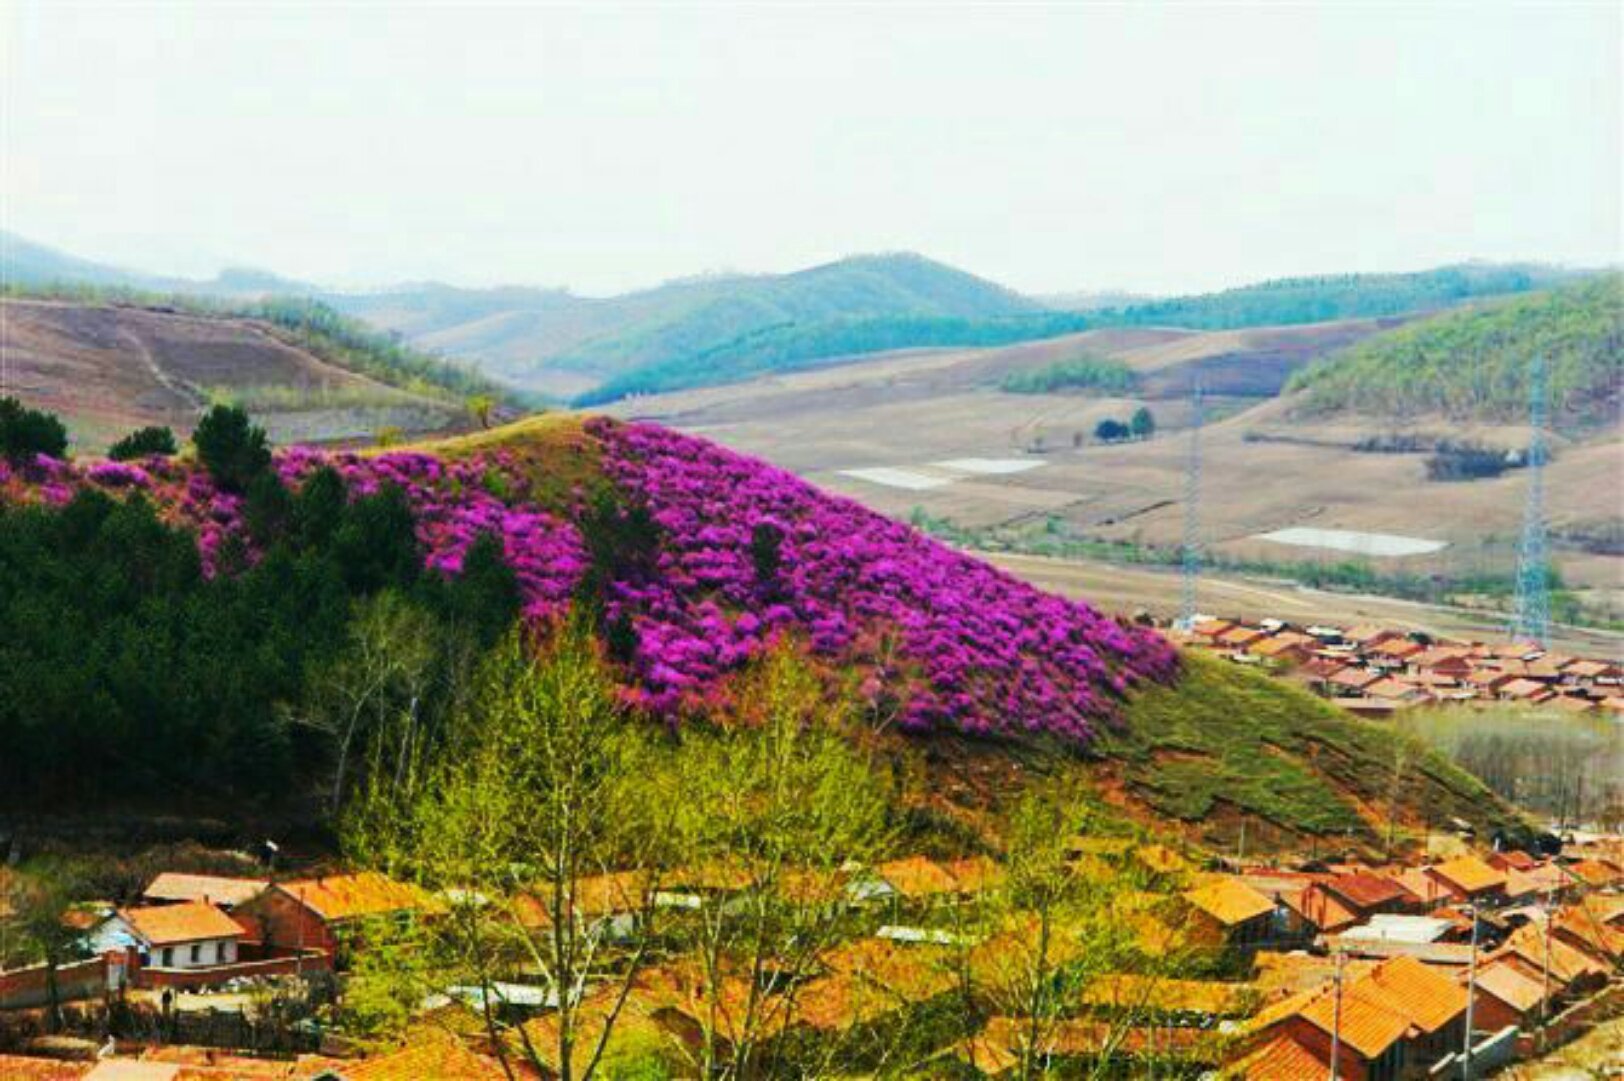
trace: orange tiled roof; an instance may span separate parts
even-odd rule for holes
[[[277,888],[296,898],[327,922],[334,922],[393,913],[438,908],[432,897],[416,886],[396,881],[376,872],[355,873],[279,883]]]
[[[1384,1004],[1402,1014],[1425,1033],[1434,1033],[1465,1012],[1467,1001],[1466,991],[1436,969],[1410,956],[1401,956],[1384,962],[1371,971],[1360,983],[1372,985],[1382,991]]]
[[[1379,673],[1353,666],[1347,666],[1327,677],[1330,683],[1355,689],[1360,689],[1380,681],[1382,678]]]
[[[422,1081],[429,1078],[455,1078],[459,1081],[506,1081],[507,1075],[495,1058],[477,1054],[450,1036],[425,1031],[396,1050],[343,1064],[335,1072],[346,1081]],[[534,1077],[533,1071],[521,1070],[520,1077]]]
[[[1360,913],[1346,904],[1337,896],[1326,891],[1322,885],[1317,884],[1293,898],[1285,898],[1285,904],[1320,931],[1334,932],[1358,923],[1360,919]]]
[[[1224,877],[1185,893],[1185,898],[1193,905],[1211,916],[1224,926],[1233,926],[1272,912],[1275,906],[1272,900],[1244,883],[1228,877]]]
[[[1474,856],[1466,855],[1425,869],[1446,883],[1469,895],[1505,886],[1506,875]]]
[[[1599,959],[1619,960],[1624,957],[1624,929],[1611,927],[1598,918],[1595,913],[1584,910],[1585,902],[1581,901],[1579,905],[1561,910],[1555,915],[1553,927]]]
[[[244,928],[213,905],[200,901],[169,905],[142,907],[120,910],[119,916],[150,944],[158,946],[218,939],[237,939],[245,933]]]
[[[6,1054],[0,1054],[0,1076],[10,1081],[74,1081],[85,1076],[93,1064]]]
[[[1554,935],[1547,939],[1542,929],[1529,924],[1515,931],[1495,955],[1516,954],[1539,969],[1544,967],[1547,947],[1549,952],[1549,970],[1565,982],[1605,976],[1608,971],[1607,967],[1587,952],[1579,950]]]
[[[171,872],[162,872],[153,879],[143,892],[143,898],[152,901],[204,901],[229,907],[239,905],[251,899],[269,886],[268,880]]]
[[[1406,1036],[1412,1026],[1409,1017],[1388,1003],[1384,994],[1371,988],[1362,980],[1345,986],[1338,1019],[1335,996],[1327,991],[1319,994],[1297,1015],[1329,1034],[1336,1028],[1343,1043],[1366,1060],[1377,1058]]]
[[[1526,872],[1538,865],[1538,861],[1528,853],[1517,849],[1510,849],[1492,853],[1484,859],[1491,865],[1507,871],[1514,869]]]
[[[1594,887],[1606,886],[1618,881],[1624,876],[1618,869],[1605,861],[1590,859],[1582,859],[1566,866],[1566,871],[1587,885]]]
[[[922,856],[912,856],[880,864],[874,868],[875,873],[899,894],[908,898],[920,898],[956,892],[959,888],[958,882],[948,870],[934,861]]]
[[[1329,1066],[1290,1036],[1283,1033],[1273,1038],[1234,1066],[1232,1076],[1250,1081],[1298,1081],[1323,1075]]]
[[[1525,973],[1512,964],[1499,962],[1478,968],[1475,979],[1478,990],[1489,994],[1524,1014],[1537,1007],[1544,995],[1542,982]]]
[[[1337,876],[1324,882],[1324,888],[1360,908],[1366,909],[1390,903],[1416,900],[1407,888],[1393,879],[1371,872],[1362,871]]]

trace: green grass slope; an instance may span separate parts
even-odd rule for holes
[[[1189,652],[1178,684],[1139,692],[1129,703],[1125,725],[1104,737],[1095,750],[1118,770],[1117,779],[1126,795],[1155,815],[1189,824],[1208,839],[1234,841],[1242,819],[1248,820],[1254,844],[1300,844],[1311,837],[1355,839],[1368,845],[1394,837],[1414,837],[1455,817],[1473,824],[1480,836],[1522,828],[1519,816],[1475,778],[1391,727],[1358,719],[1290,685],[1246,669]]]
[[[1624,374],[1624,275],[1608,274],[1513,300],[1447,313],[1372,337],[1295,375],[1287,389],[1303,392],[1302,408],[1313,413],[1343,411],[1392,416],[1441,414],[1457,420],[1516,421],[1526,415],[1530,358],[1542,354],[1548,364],[1553,421],[1561,428],[1608,421],[1615,415]]]

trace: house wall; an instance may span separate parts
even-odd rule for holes
[[[271,955],[307,949],[320,950],[330,956],[337,952],[337,941],[326,923],[311,910],[283,891],[274,888],[262,894],[234,913],[235,917],[258,930],[262,939],[264,954]]]
[[[124,970],[119,965],[115,977],[107,957],[99,956],[89,960],[57,967],[55,974],[57,999],[63,1002],[102,997],[115,985]],[[44,964],[0,973],[0,1009],[18,1009],[39,1007],[49,1003],[51,975]]]
[[[1521,1026],[1524,1019],[1523,1014],[1493,995],[1479,989],[1474,1001],[1473,1018],[1474,1029],[1481,1031],[1497,1031],[1507,1026]]]
[[[146,947],[146,962],[147,966],[178,970],[196,969],[235,963],[238,959],[238,945],[236,940],[231,938],[218,938],[189,943]]]
[[[1281,1028],[1329,1068],[1331,1060],[1331,1037],[1317,1026],[1300,1017],[1291,1017],[1281,1023]],[[1340,1065],[1339,1076],[1343,1081],[1370,1081],[1369,1062],[1344,1042],[1340,1048],[1339,1061]]]

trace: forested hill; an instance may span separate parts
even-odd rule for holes
[[[1448,307],[1474,298],[1521,293],[1568,279],[1573,272],[1533,265],[1466,265],[1405,274],[1359,275],[1283,279],[1221,292],[1083,311],[1028,312],[985,317],[899,316],[844,316],[816,321],[798,320],[768,326],[706,349],[676,355],[627,371],[578,396],[578,405],[594,405],[630,396],[736,381],[764,373],[799,368],[833,359],[908,348],[998,346],[1109,327],[1152,326],[1213,330],[1379,317]]]
[[[1098,313],[1100,317],[1123,325],[1162,326],[1208,330],[1310,323],[1355,318],[1371,318],[1450,307],[1477,297],[1523,293],[1574,278],[1573,271],[1534,264],[1463,264],[1410,273],[1342,275],[1277,279],[1214,293],[1146,302]]]
[[[558,290],[454,290],[434,285],[361,296],[332,295],[330,302],[381,325],[398,329],[447,352],[462,353],[521,383],[542,388],[592,386],[630,370],[705,353],[728,341],[779,325],[817,325],[827,321],[879,317],[916,318],[987,318],[1040,310],[1039,305],[993,283],[917,255],[903,253],[854,257],[788,274],[720,276],[677,281],[649,290],[605,298],[581,298]]]
[[[63,462],[61,431],[48,418],[0,401],[0,623],[0,746],[0,802],[71,800],[76,807],[217,800],[239,807],[339,806],[364,786],[438,753],[467,698],[469,671],[522,624],[542,647],[566,624],[591,635],[603,659],[594,693],[628,722],[675,734],[686,726],[749,726],[752,672],[788,650],[818,680],[832,706],[899,757],[898,770],[927,770],[930,756],[977,756],[998,776],[1062,760],[1126,789],[1146,816],[1202,822],[1213,799],[1289,835],[1377,836],[1368,807],[1396,807],[1419,823],[1423,806],[1497,829],[1515,818],[1472,779],[1432,759],[1396,801],[1390,788],[1393,736],[1259,675],[1178,658],[1160,635],[1044,592],[882,516],[708,442],[655,427],[555,416],[409,451],[354,456],[293,448],[274,456],[240,411],[216,408],[195,434],[197,462],[157,454],[124,462]],[[1180,765],[1176,785],[1164,774],[1175,751]]]
[[[1517,421],[1527,416],[1529,366],[1534,355],[1543,355],[1548,366],[1552,422],[1559,427],[1579,427],[1616,420],[1624,378],[1624,275],[1612,273],[1527,296],[1446,313],[1368,338],[1347,350],[1296,374],[1287,389],[1302,392],[1302,408],[1316,413],[1343,410],[1390,416],[1441,414],[1457,420]]]

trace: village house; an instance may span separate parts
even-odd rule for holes
[[[138,907],[118,910],[92,932],[87,942],[94,953],[123,952],[134,948],[142,966],[166,969],[197,969],[231,964],[237,961],[239,945],[245,936],[245,928],[214,905],[203,901],[188,901],[170,905]]]
[[[142,901],[149,905],[159,905],[203,901],[220,907],[229,911],[251,900],[270,886],[269,880],[171,872],[161,872],[147,885],[142,894]]]
[[[1253,1025],[1270,1040],[1285,1038],[1297,1043],[1304,1055],[1273,1047],[1268,1055],[1316,1063],[1310,1077],[1332,1069],[1332,1033],[1336,1032],[1338,1075],[1348,1081],[1395,1081],[1411,1069],[1424,1069],[1461,1044],[1468,995],[1451,978],[1412,958],[1400,957],[1378,964],[1361,977],[1345,981],[1340,995],[1328,988],[1289,1000],[1259,1014]],[[1264,1076],[1249,1070],[1244,1077]]]
[[[236,911],[250,933],[249,939],[269,957],[314,950],[337,959],[344,941],[368,920],[406,917],[439,910],[443,906],[423,890],[373,871],[275,883]]]
[[[1547,996],[1547,982],[1505,959],[1486,965],[1480,965],[1475,973],[1474,1028],[1480,1031],[1496,1031],[1509,1026],[1523,1027],[1539,1014],[1542,1004],[1554,999],[1562,984],[1556,980]],[[1470,977],[1464,972],[1460,975],[1463,980]]]
[[[1477,902],[1493,904],[1505,898],[1506,875],[1475,856],[1467,855],[1420,869],[1422,874],[1436,883],[1452,902]]]
[[[1277,910],[1275,901],[1242,882],[1226,875],[1182,894],[1190,909],[1190,935],[1193,942],[1224,945],[1238,949],[1254,949],[1275,938]]]

